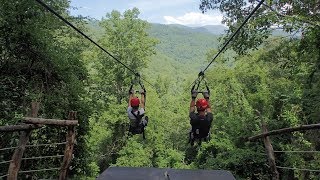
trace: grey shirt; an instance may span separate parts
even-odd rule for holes
[[[130,120],[136,120],[136,118],[131,112],[133,108],[130,106],[129,106],[127,110],[128,116]],[[145,112],[143,108],[139,108],[139,110],[134,112],[132,112],[136,115],[138,115],[138,111],[139,111],[139,115],[143,115]]]

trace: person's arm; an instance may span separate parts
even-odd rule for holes
[[[190,112],[195,112],[195,98],[192,98],[191,102],[190,103],[190,107],[189,112],[192,113]]]
[[[207,110],[206,108],[207,113],[212,113],[211,106],[209,99],[210,95],[209,96],[209,92],[203,92],[203,95],[206,100],[208,104]]]
[[[189,112],[195,112],[195,100],[198,94],[198,92],[194,90],[193,89],[192,87],[191,94],[192,99],[191,99]]]
[[[208,106],[206,110],[208,114],[209,113],[212,113],[211,106],[209,99],[210,98],[206,98],[207,102],[208,102]]]
[[[143,108],[144,110],[145,106],[145,93],[141,93],[141,97],[140,108]]]
[[[134,97],[134,90],[132,88],[132,84],[129,90],[129,94],[128,107],[131,107],[131,103],[130,103],[132,98]]]
[[[128,103],[128,107],[132,107],[131,106],[130,102],[134,95],[132,94],[130,94],[129,97]]]

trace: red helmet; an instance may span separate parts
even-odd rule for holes
[[[197,100],[196,105],[198,111],[202,111],[206,110],[208,106],[208,102],[203,98],[201,98]]]
[[[131,107],[135,107],[139,106],[140,102],[139,98],[137,97],[133,97],[130,101]]]

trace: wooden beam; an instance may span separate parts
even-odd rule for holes
[[[267,132],[254,136],[248,138],[249,141],[251,141],[264,137],[272,135],[282,134],[284,133],[288,133],[296,131],[310,130],[313,129],[320,129],[320,123],[318,124],[303,125],[296,127],[284,128],[282,129],[274,130]]]
[[[67,120],[51,119],[35,118],[29,117],[25,117],[24,119],[23,117],[23,122],[27,123],[36,124],[54,125],[63,126],[74,126],[78,125],[78,121],[76,120]]]
[[[76,137],[75,130],[75,126],[68,126],[68,130],[66,136],[66,143],[64,155],[63,161],[61,165],[61,168],[59,176],[59,180],[63,180],[67,179],[67,172],[71,162],[73,155],[73,149],[75,141],[75,135]],[[76,112],[72,111],[73,112],[69,112],[68,119],[70,119],[69,121],[76,119]]]
[[[19,131],[30,130],[39,128],[43,127],[43,125],[27,124],[21,124],[19,125],[14,125],[0,126],[0,132],[10,132]]]

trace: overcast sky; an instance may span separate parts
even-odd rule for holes
[[[71,8],[70,11],[72,15],[76,15],[89,16],[96,19],[100,19],[105,16],[107,12],[111,12],[113,10],[117,10],[123,12],[128,9],[132,9],[133,7],[137,7],[140,11],[140,18],[147,21],[152,23],[171,24],[180,24],[190,26],[217,25],[221,25],[222,15],[217,11],[212,10],[204,14],[203,15],[199,9],[200,0],[116,0],[71,0],[71,6],[77,8],[75,9]]]

